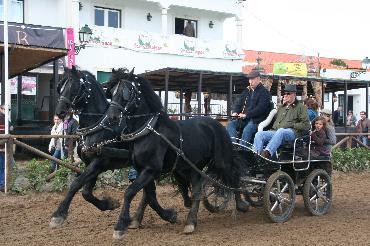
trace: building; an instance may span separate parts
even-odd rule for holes
[[[128,69],[135,68],[135,74],[168,67],[216,71],[241,72],[243,54],[241,48],[242,26],[241,15],[242,1],[226,0],[183,1],[175,0],[114,0],[110,1],[102,0],[91,1],[85,0],[27,0],[11,0],[10,5],[11,21],[29,24],[67,28],[74,28],[74,37],[67,33],[68,47],[77,49],[83,47],[76,56],[72,51],[68,55],[68,59],[63,62],[67,65],[74,63],[96,75],[99,82],[104,82],[109,78],[112,68],[127,67]],[[37,93],[32,97],[28,99],[32,101],[34,113],[28,114],[27,120],[45,120],[51,118],[49,103],[50,96],[48,84],[52,82],[52,66],[44,66],[30,72],[29,76],[33,77],[37,84]],[[237,43],[223,41],[223,20],[235,16],[237,29]],[[90,41],[80,43],[78,31],[86,25],[93,31]],[[60,67],[59,73],[63,72]]]
[[[363,61],[359,60],[352,60],[335,58],[331,58],[312,56],[306,56],[294,54],[281,53],[262,51],[244,50],[245,56],[243,63],[243,72],[247,73],[257,66],[268,74],[272,74],[274,71],[274,64],[279,63],[302,63],[306,64],[307,72],[314,76],[318,76],[328,78],[353,80],[354,84],[358,80],[370,80],[370,73],[367,69],[370,67],[363,68]],[[366,95],[366,91],[365,87],[360,89],[353,89],[348,91],[348,110],[352,110],[358,120],[360,111],[366,110]],[[339,90],[336,94],[328,93],[324,93],[324,107],[329,109],[333,106],[335,109],[340,105],[343,109],[344,99],[344,92]],[[335,61],[342,61],[344,66],[337,66]],[[370,102],[370,97],[368,101]]]

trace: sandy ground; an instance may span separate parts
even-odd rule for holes
[[[197,230],[194,234],[185,236],[182,232],[187,211],[183,206],[179,195],[174,196],[174,189],[170,186],[162,186],[158,188],[158,194],[159,200],[164,207],[176,208],[178,212],[179,224],[172,225],[161,220],[151,209],[147,209],[142,227],[136,230],[129,230],[125,236],[124,240],[118,242],[112,239],[113,228],[120,210],[102,212],[84,201],[80,193],[76,196],[72,203],[69,216],[64,224],[58,229],[49,229],[49,218],[63,197],[64,193],[34,193],[26,195],[10,195],[0,194],[0,245],[147,245],[370,245],[370,173],[363,173],[359,174],[351,173],[347,174],[335,172],[333,176],[333,185],[334,189],[333,206],[330,213],[321,217],[310,216],[305,210],[301,196],[297,196],[297,203],[293,216],[288,222],[281,224],[274,224],[269,222],[261,208],[251,208],[249,212],[245,214],[237,213],[236,218],[232,216],[232,211],[228,210],[218,214],[211,214],[201,205]],[[123,191],[100,190],[95,193],[100,196],[104,192],[121,201]]]

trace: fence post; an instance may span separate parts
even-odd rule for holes
[[[349,135],[347,142],[347,148],[352,148],[352,138],[354,137],[350,136]]]
[[[7,173],[6,178],[5,176],[7,186],[6,188],[6,192],[7,192],[11,189],[13,169],[13,138],[11,137],[9,137],[6,143],[6,151],[7,159],[6,157],[7,162],[5,163],[7,171]]]

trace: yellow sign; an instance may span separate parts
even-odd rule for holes
[[[302,76],[307,76],[307,67],[306,63],[274,63],[273,68],[273,73],[276,74]]]

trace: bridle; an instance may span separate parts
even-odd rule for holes
[[[123,79],[118,82],[116,90],[125,86],[121,86],[121,83],[124,83],[128,89],[130,87],[129,92],[130,90],[129,95],[124,95],[125,92],[122,93],[124,94],[120,96],[126,101],[127,101],[126,105],[124,107],[120,104],[112,100],[110,103],[110,107],[115,108],[117,108],[120,112],[120,119],[122,119],[125,115],[126,117],[132,114],[132,109],[137,107],[141,99],[140,97],[141,93],[140,88],[140,83],[133,81],[125,80]]]
[[[87,79],[88,75],[86,75],[82,73],[79,73],[82,75],[79,80],[79,87],[78,91],[72,100],[72,101],[67,97],[61,94],[58,100],[58,104],[60,102],[70,105],[77,114],[80,114],[84,105],[83,106],[83,102],[85,105],[89,103],[89,101],[91,90],[91,84]],[[68,77],[65,81],[63,85],[64,86],[68,83],[74,83],[74,82],[71,77]]]

